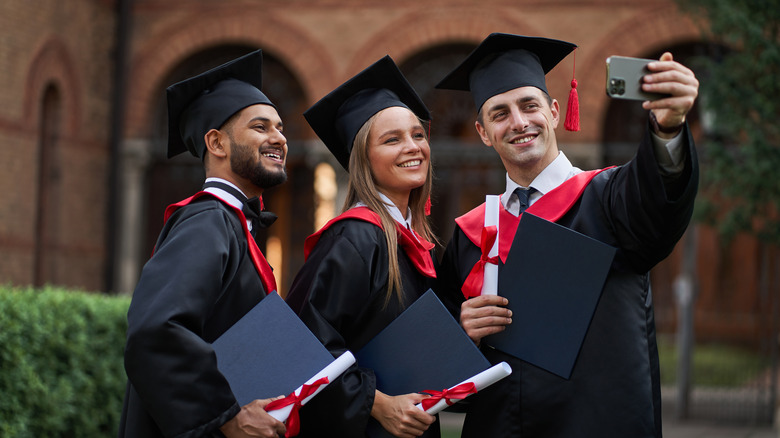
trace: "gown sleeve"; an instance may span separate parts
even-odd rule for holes
[[[335,224],[323,234],[291,286],[287,301],[302,320],[335,357],[348,350],[356,353],[371,337],[378,310],[377,301],[381,304],[387,281],[387,253],[383,235],[380,228],[362,221],[344,220]],[[354,365],[301,409],[301,436],[364,437],[374,399],[376,384],[373,371]]]
[[[173,222],[166,236],[161,239],[154,255],[143,269],[128,312],[128,333],[125,354],[125,367],[129,381],[145,407],[165,436],[190,437],[218,433],[217,428],[237,414],[240,409],[227,382],[217,368],[216,358],[210,344],[203,337],[203,329],[213,308],[223,291],[223,277],[227,276],[239,250],[235,231],[225,211],[213,208],[177,221],[174,216],[169,222]]]
[[[668,256],[685,231],[692,217],[694,201],[698,188],[698,163],[693,140],[687,125],[682,132],[686,155],[684,167],[679,175],[669,176],[661,172],[651,143],[649,130],[645,135],[636,156],[628,163],[614,172],[604,186],[602,200],[605,209],[604,218],[608,220],[618,241],[616,245],[630,263],[636,272],[646,272],[663,259]]]

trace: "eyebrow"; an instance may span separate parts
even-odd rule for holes
[[[405,130],[400,128],[398,129],[391,129],[380,134],[379,134],[377,138],[380,139],[389,135],[401,135],[403,134]],[[410,130],[424,130],[424,127],[420,124],[419,123],[412,126]]]
[[[509,107],[509,103],[499,103],[487,109],[487,113],[489,114],[499,110],[503,110]],[[517,104],[522,104],[533,101],[539,101],[539,98],[536,96],[523,96],[516,100]]]
[[[253,123],[257,121],[261,121],[267,123],[273,123],[272,120],[266,117],[253,117],[249,122],[249,124]],[[282,121],[281,120],[275,125],[278,127],[283,127],[284,125]]]

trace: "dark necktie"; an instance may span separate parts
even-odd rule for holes
[[[530,203],[530,196],[537,190],[533,188],[524,189],[519,187],[512,192],[517,196],[519,203],[520,208],[519,213],[521,214],[529,207]]]

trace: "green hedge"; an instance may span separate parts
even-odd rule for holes
[[[0,287],[0,437],[101,437],[116,436],[126,380],[122,359],[126,329],[126,314],[131,297],[94,294],[50,288],[40,290]]]

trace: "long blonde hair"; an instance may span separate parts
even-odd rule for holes
[[[349,165],[349,180],[346,198],[342,211],[346,211],[358,202],[364,203],[367,207],[380,216],[388,250],[388,278],[387,293],[385,299],[385,307],[389,302],[394,294],[399,302],[403,304],[403,288],[397,254],[398,239],[396,229],[396,221],[392,218],[380,196],[370,165],[368,155],[369,137],[370,131],[379,113],[377,113],[368,120],[356,134],[351,153]],[[411,211],[413,230],[430,242],[436,242],[436,238],[432,231],[425,212],[425,206],[429,199],[432,190],[433,170],[429,159],[428,172],[425,183],[411,191],[408,204]],[[424,127],[425,122],[420,120]],[[426,129],[426,140],[428,139]]]

